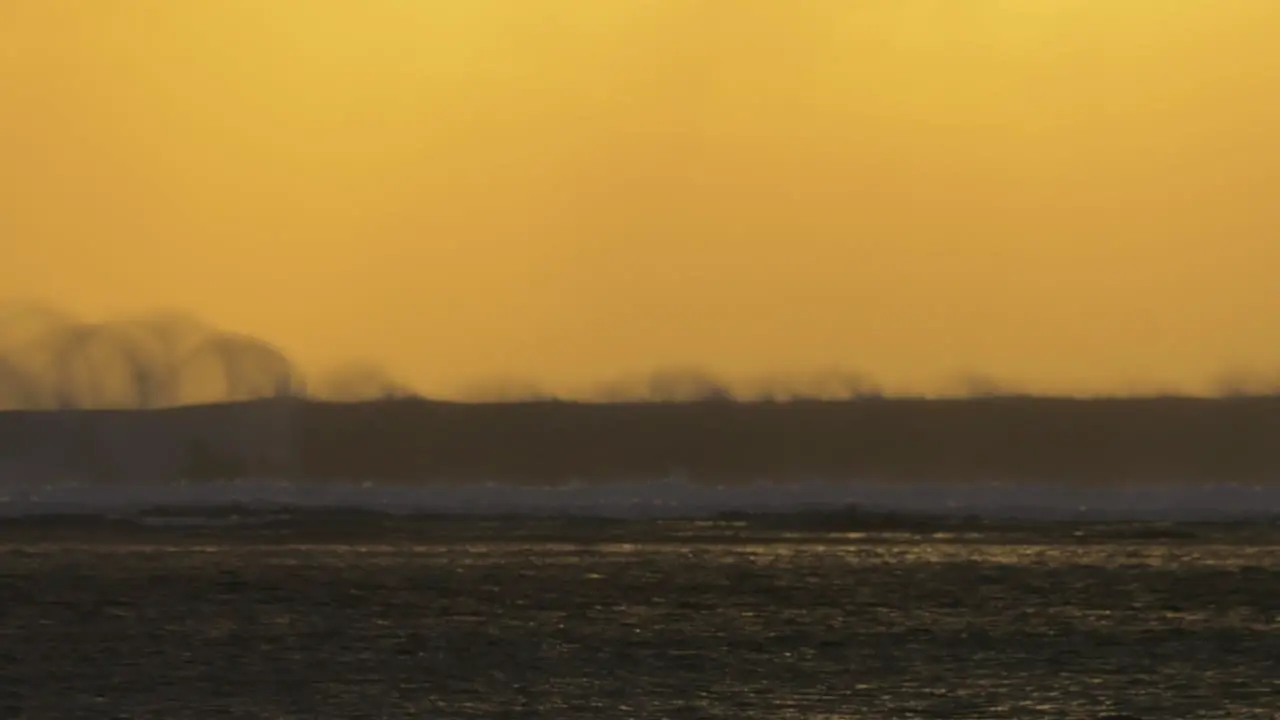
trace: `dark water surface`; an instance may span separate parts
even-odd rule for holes
[[[0,529],[0,718],[1093,718],[1122,712],[1140,718],[1273,718],[1280,709],[1280,546],[1273,533],[1155,527],[833,533],[724,523],[669,522],[580,523],[568,528],[515,520],[424,521],[422,531],[368,532],[336,542],[310,532],[246,528],[19,528]]]

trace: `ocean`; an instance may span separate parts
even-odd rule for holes
[[[1018,492],[822,484],[715,488],[671,483],[598,485],[573,488],[313,486],[273,483],[100,488],[84,486],[9,489],[0,514],[0,718],[555,718],[1275,718],[1280,711],[1280,527],[1271,517],[1275,492],[1258,488],[1179,487],[1068,491],[1028,485]]]

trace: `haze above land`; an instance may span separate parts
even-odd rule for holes
[[[696,368],[727,379],[857,372],[891,392],[933,391],[975,374],[1033,393],[1204,390],[1229,374],[1256,385],[1280,374],[1280,209],[1271,196],[1280,179],[1280,53],[1274,41],[1280,5],[1252,0],[975,0],[971,2],[811,0],[498,1],[367,0],[358,3],[11,0],[0,5],[0,281],[7,297],[45,299],[92,320],[176,309],[272,342],[307,369],[365,358],[428,395],[525,383],[559,395],[663,368]]]

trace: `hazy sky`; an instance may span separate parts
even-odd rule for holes
[[[457,0],[6,0],[0,7],[0,288],[8,295],[48,299],[92,316],[175,307],[272,340],[311,367],[365,355],[429,390],[492,376],[523,376],[561,387],[669,365],[702,366],[730,376],[844,366],[867,371],[893,388],[927,387],[963,372],[981,372],[1053,390],[1198,383],[1226,369],[1280,370],[1280,2],[1272,0]]]

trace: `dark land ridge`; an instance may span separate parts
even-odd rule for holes
[[[289,398],[154,410],[13,411],[0,413],[0,475],[83,476],[97,480],[229,478],[260,475],[332,479],[487,481],[550,483],[574,480],[682,478],[694,481],[733,482],[818,479],[917,480],[1035,480],[1109,483],[1150,480],[1261,483],[1280,479],[1280,396],[1213,398],[1175,397],[1087,399],[1018,396],[953,399],[873,398],[832,401],[744,402],[728,400],[681,402],[583,403],[556,400],[500,403],[457,403],[408,398],[352,403],[331,403]]]

